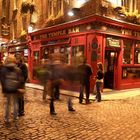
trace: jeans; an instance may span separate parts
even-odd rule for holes
[[[12,100],[13,98],[13,114],[14,116],[13,117],[15,121],[17,117],[18,108],[18,104],[17,100],[18,102],[17,95],[15,94],[7,94],[6,97],[5,111],[5,119],[8,123],[9,119],[10,109]]]
[[[96,95],[96,99],[99,103],[101,100],[101,92],[102,82],[96,82],[96,91],[97,91]]]

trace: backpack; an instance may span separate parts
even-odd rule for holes
[[[20,84],[19,77],[18,79],[19,76],[17,71],[14,67],[14,69],[8,69],[7,74],[5,76],[4,84],[4,88],[6,93],[16,93],[18,88],[19,88]]]

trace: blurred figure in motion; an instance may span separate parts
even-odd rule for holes
[[[23,82],[21,84],[21,88],[24,89],[25,92],[25,84],[27,80],[28,76],[28,70],[26,65],[23,61],[21,57],[17,58],[19,57],[16,58],[17,62],[17,67],[20,68],[20,69],[22,73],[22,75],[24,78]],[[24,108],[24,94],[21,94],[19,98],[18,99],[18,110],[19,108],[18,113],[19,118],[20,116],[24,116],[25,115]]]
[[[84,95],[83,94],[85,88],[86,96],[86,104],[87,104],[91,103],[89,102],[90,90],[90,77],[93,73],[92,69],[90,65],[86,63],[86,58],[84,58],[83,61],[83,63],[78,66],[78,68],[80,75],[80,92],[79,99],[79,103],[82,103],[83,101],[83,97]]]
[[[65,54],[57,53],[53,54],[52,53],[49,57],[49,62],[45,64],[41,67],[38,68],[36,72],[37,72],[37,76],[40,82],[43,83],[44,87],[43,98],[44,101],[46,99],[46,95],[49,95],[50,97],[50,106],[49,104],[50,110],[50,114],[52,115],[56,115],[57,113],[55,111],[54,100],[59,99],[60,99],[60,86],[64,80],[69,80],[71,81],[72,76],[74,77],[75,75],[69,76],[70,75],[69,72],[72,73],[72,71],[69,66],[65,63],[66,57],[65,59]],[[72,106],[73,106],[71,99],[69,98],[67,102],[68,107],[68,111],[75,111]]]
[[[9,55],[6,59],[5,63],[2,67],[0,72],[1,74],[0,80],[1,78],[2,91],[5,97],[6,97],[5,108],[5,123],[8,124],[9,124],[9,120],[10,107],[12,99],[13,99],[13,118],[15,122],[17,118],[18,106],[18,101],[17,103],[18,96],[18,92],[19,94],[18,89],[22,88],[21,87],[21,84],[23,80],[22,73],[21,75],[21,71],[16,65],[16,59],[13,55]]]

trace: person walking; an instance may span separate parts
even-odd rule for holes
[[[21,87],[21,82],[23,81],[23,77],[22,76],[21,71],[16,65],[16,60],[14,56],[13,55],[9,55],[6,59],[5,63],[2,67],[0,71],[1,77],[0,77],[2,88],[2,94],[3,92],[5,99],[6,97],[5,108],[5,123],[8,124],[9,124],[10,114],[9,116],[10,112],[10,107],[12,99],[13,101],[13,118],[15,122],[17,118],[18,106],[17,100],[19,95],[18,96],[18,92],[19,94],[18,89],[22,88]]]
[[[98,62],[97,65],[97,73],[95,79],[96,77],[96,84],[95,82],[96,86],[96,98],[95,96],[96,100],[94,101],[100,102],[101,100],[101,90],[103,86],[103,79],[104,75],[103,70],[103,66],[102,62]]]
[[[79,74],[80,72],[80,90],[79,99],[79,103],[82,103],[83,101],[83,94],[85,88],[86,96],[86,104],[89,104],[90,103],[89,99],[90,93],[90,78],[93,73],[93,71],[90,65],[88,64],[87,63],[85,57],[83,60],[83,63],[78,66]]]
[[[25,92],[25,84],[27,80],[28,76],[28,70],[26,64],[24,64],[22,59],[21,58],[17,58],[17,67],[21,69],[22,75],[24,78],[23,82],[22,83],[22,87],[21,87]],[[19,106],[18,114],[19,118],[21,116],[23,116],[25,115],[24,106],[24,94],[20,94],[22,95],[18,98],[18,108]]]

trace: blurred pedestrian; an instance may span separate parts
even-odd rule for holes
[[[103,87],[103,76],[104,78],[103,66],[102,62],[98,62],[97,65],[97,73],[95,79],[96,77],[96,84],[95,82],[96,86],[96,101],[99,102],[101,101],[101,91]]]
[[[20,88],[22,88],[24,92],[25,90],[25,84],[27,80],[28,76],[28,70],[26,65],[23,61],[22,58],[17,58],[17,67],[21,69],[22,75],[24,78],[24,79],[21,86],[23,86]],[[25,115],[24,106],[24,94],[20,94],[22,95],[18,98],[18,108],[19,106],[18,114],[19,118],[21,116],[23,116]]]
[[[20,89],[21,85],[21,83],[23,80],[23,78],[21,74],[21,70],[16,66],[16,60],[14,56],[13,55],[9,55],[6,59],[5,63],[2,67],[0,72],[1,74],[0,80],[1,78],[2,91],[5,97],[6,97],[5,108],[5,123],[8,124],[9,122],[10,117],[9,112],[10,114],[10,108],[11,102],[13,99],[13,116],[14,114],[13,118],[15,122],[17,118],[18,104],[17,106],[18,92],[19,94],[18,89]]]
[[[80,85],[81,83],[80,88],[79,103],[82,103],[83,101],[83,97],[84,95],[83,94],[85,88],[86,96],[86,104],[89,104],[90,103],[89,99],[90,93],[90,78],[93,73],[91,66],[88,64],[87,65],[86,59],[87,58],[83,59],[83,63],[78,66],[78,68],[80,75]]]

